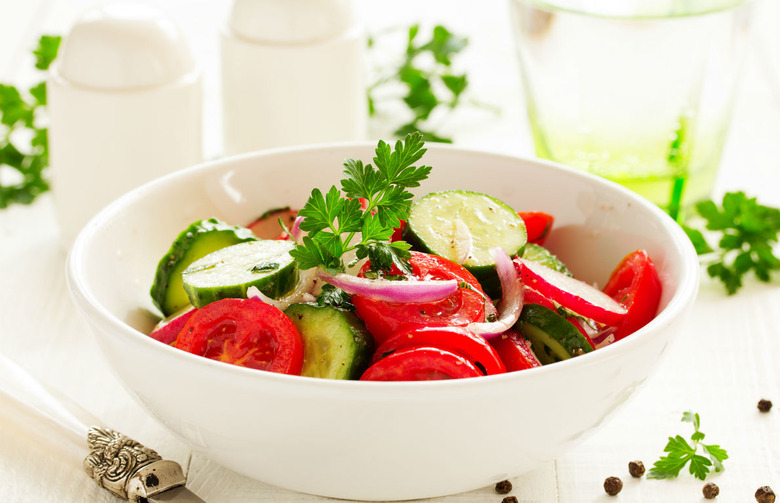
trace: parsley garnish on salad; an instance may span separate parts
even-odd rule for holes
[[[661,479],[677,477],[686,464],[690,463],[689,472],[698,479],[704,480],[710,471],[710,467],[714,466],[714,472],[722,472],[724,467],[722,462],[728,458],[727,451],[716,444],[707,445],[702,442],[706,435],[700,431],[700,417],[698,413],[688,411],[683,414],[682,421],[692,423],[694,427],[694,432],[691,436],[691,445],[680,435],[669,437],[668,442],[664,450],[667,454],[654,463],[647,475],[649,479]],[[706,456],[697,453],[700,447]]]
[[[403,141],[397,141],[394,148],[380,140],[375,150],[374,165],[366,164],[359,160],[347,159],[340,189],[334,185],[325,194],[317,188],[313,189],[308,200],[298,213],[303,218],[300,229],[309,233],[290,253],[295,259],[302,270],[319,267],[334,275],[345,271],[344,254],[355,250],[357,260],[368,257],[374,271],[388,271],[394,266],[405,272],[410,272],[408,261],[410,257],[409,244],[403,241],[389,242],[395,228],[407,217],[413,195],[407,189],[419,186],[421,181],[427,178],[432,167],[422,165],[418,167],[413,165],[425,154],[424,142],[421,134],[416,132],[407,135]]]
[[[759,281],[768,282],[772,271],[780,270],[780,259],[773,253],[773,244],[777,243],[780,230],[780,209],[759,204],[756,199],[747,197],[744,192],[729,192],[724,195],[721,205],[717,206],[712,200],[698,203],[695,208],[697,212],[706,222],[705,229],[718,238],[717,244],[711,245],[701,230],[683,226],[701,259],[702,263],[707,264],[707,272],[710,277],[719,279],[724,285],[729,295],[736,293],[743,285],[742,278],[752,270]]]

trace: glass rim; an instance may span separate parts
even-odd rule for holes
[[[615,0],[611,1],[597,0],[594,7],[594,2],[586,0],[510,0],[512,4],[523,4],[532,5],[552,13],[558,12],[570,13],[602,18],[619,19],[640,21],[645,20],[670,19],[696,17],[743,9],[755,4],[757,0],[671,0],[666,4],[671,8],[664,12],[658,11],[659,2],[655,0]],[[619,7],[611,9],[614,5]]]

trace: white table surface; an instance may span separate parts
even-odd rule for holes
[[[750,279],[739,295],[727,297],[719,284],[705,278],[683,333],[668,352],[656,374],[595,434],[564,456],[514,480],[512,494],[521,502],[612,502],[601,487],[606,476],[617,475],[626,483],[620,501],[664,503],[701,500],[701,482],[684,473],[679,479],[663,481],[631,479],[626,470],[629,460],[642,459],[648,467],[660,456],[668,436],[693,432],[680,418],[685,410],[699,411],[707,440],[724,446],[730,454],[725,473],[709,478],[721,487],[720,502],[752,501],[754,490],[765,484],[780,489],[780,279],[762,285]],[[146,414],[115,379],[71,304],[64,279],[64,255],[59,249],[57,225],[49,194],[33,204],[0,210],[0,351],[34,373],[41,381],[79,403],[109,424],[182,464],[188,472],[188,485],[209,502],[274,501],[321,502],[325,499],[278,489],[230,472],[191,450]],[[504,0],[400,0],[396,1],[360,0],[360,14],[369,31],[389,26],[408,26],[411,22],[442,23],[472,40],[462,62],[469,72],[473,98],[501,107],[500,116],[477,108],[461,111],[442,129],[460,145],[533,156],[521,98],[521,87]],[[780,9],[777,0],[765,0],[760,9],[716,192],[744,189],[764,203],[780,206]],[[0,502],[112,502],[117,500],[100,489],[81,471],[82,447],[65,441],[63,434],[0,400]],[[102,2],[94,0],[0,0],[0,82],[33,84],[29,52],[41,33],[64,33],[85,8]],[[226,0],[149,0],[167,10],[186,31],[204,66],[206,85],[206,156],[215,158],[220,153],[216,31],[226,12]],[[438,499],[442,502],[500,502],[502,498],[491,487]],[[755,405],[760,398],[773,399],[777,406],[768,414],[759,413]],[[386,136],[388,127],[381,120],[373,124],[371,138]]]

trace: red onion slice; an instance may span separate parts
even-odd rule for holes
[[[495,262],[502,289],[502,298],[498,305],[498,319],[494,322],[475,323],[469,324],[467,328],[486,339],[490,339],[503,333],[513,327],[519,318],[523,305],[524,290],[522,280],[508,254],[501,247],[495,247],[490,250],[491,255]]]
[[[301,223],[304,219],[303,217],[297,216],[293,222],[292,226],[289,230],[289,234],[292,239],[298,244],[302,244],[302,238],[309,233],[301,230],[300,227]]]
[[[377,300],[400,303],[421,303],[441,300],[450,296],[458,290],[459,284],[458,280],[414,280],[398,281],[362,278],[346,274],[331,275],[321,270],[318,274],[320,278],[350,294],[356,294]]]
[[[521,276],[528,286],[559,305],[585,317],[606,325],[615,325],[621,321],[626,314],[626,310],[623,306],[601,291],[580,280],[565,275],[536,262],[518,258],[514,262],[519,265]]]

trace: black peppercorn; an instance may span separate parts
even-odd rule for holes
[[[502,503],[518,503],[518,501],[516,497],[514,496],[508,496],[502,499]]]
[[[621,479],[617,477],[612,476],[605,479],[604,484],[604,489],[608,495],[614,496],[618,494],[622,490],[623,484]]]
[[[719,494],[719,487],[715,483],[709,482],[703,486],[702,490],[703,494],[706,499],[712,499],[716,498]]]
[[[512,485],[510,481],[508,480],[503,480],[505,481],[498,482],[495,486],[495,491],[500,494],[508,494],[512,489]]]
[[[758,503],[774,503],[776,498],[775,499],[775,494],[773,490],[768,486],[762,486],[755,492],[755,497]]]
[[[770,400],[762,399],[758,401],[757,407],[760,412],[769,412],[772,406],[772,402]]]
[[[629,462],[628,466],[630,475],[635,478],[641,478],[645,472],[645,468],[643,462],[639,460]]]

